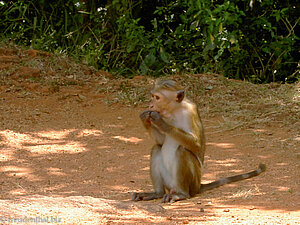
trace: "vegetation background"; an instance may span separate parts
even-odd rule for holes
[[[18,44],[30,46],[36,49],[59,53],[66,53],[97,68],[127,77],[131,77],[138,74],[160,76],[159,75],[185,72],[196,73],[210,72],[223,74],[227,77],[238,79],[245,79],[256,83],[277,82],[294,82],[300,79],[299,70],[299,1],[293,0],[235,0],[227,1],[217,0],[213,1],[201,0],[139,0],[135,1],[127,0],[59,0],[55,1],[39,0],[23,0],[13,1],[1,0],[0,5],[0,32],[3,39],[9,39]]]

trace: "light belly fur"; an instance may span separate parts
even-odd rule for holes
[[[168,136],[167,135],[164,143],[162,147],[162,155],[163,167],[161,173],[165,182],[165,184],[170,184],[170,189],[176,187],[177,185],[176,175],[178,163],[176,159],[176,152],[179,146],[179,144],[172,138]]]

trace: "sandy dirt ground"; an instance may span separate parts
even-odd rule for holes
[[[19,52],[1,49],[0,54],[0,74],[4,80],[0,86],[0,224],[47,222],[58,224],[212,224],[300,224],[300,148],[299,123],[258,123],[226,130],[223,125],[229,121],[219,114],[210,115],[200,110],[205,128],[207,143],[207,152],[205,158],[203,184],[219,178],[253,170],[262,162],[267,165],[267,171],[259,176],[251,179],[228,185],[206,192],[190,199],[170,204],[162,204],[159,200],[147,202],[131,202],[131,192],[150,191],[152,186],[149,174],[149,161],[152,142],[139,120],[139,113],[147,107],[147,102],[135,105],[112,101],[108,105],[107,92],[99,92],[99,87],[92,86],[90,81],[85,84],[76,84],[57,87],[30,80],[17,74],[28,74],[40,76],[41,71],[35,71],[34,67],[22,66],[22,57]],[[19,68],[11,72],[8,68],[17,63]],[[30,57],[35,57],[36,52],[30,52]]]

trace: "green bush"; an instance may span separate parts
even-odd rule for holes
[[[294,1],[282,0],[270,0],[258,1],[252,0],[212,1],[200,0],[176,1],[144,0],[135,1],[123,0],[94,1],[88,0],[60,0],[56,1],[38,0],[26,1],[0,1],[0,28],[3,38],[10,38],[18,44],[27,45],[37,49],[55,52],[64,52],[99,68],[127,76],[133,76],[137,74],[145,74],[159,76],[165,73],[192,72],[192,73],[211,72],[221,73],[228,77],[238,79],[244,79],[259,83],[276,81],[283,82],[293,82],[300,79],[298,58],[299,50],[299,36],[296,32],[299,27],[298,3]]]

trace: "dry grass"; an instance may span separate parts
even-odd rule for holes
[[[223,130],[232,130],[240,128],[250,128],[255,125],[267,125],[271,126],[278,123],[282,126],[293,126],[299,133],[300,105],[300,84],[281,84],[275,83],[258,85],[244,81],[230,80],[215,74],[180,74],[164,77],[164,79],[174,79],[180,83],[186,90],[189,97],[198,104],[201,114],[204,119],[208,117],[219,117],[221,120],[220,127]],[[0,74],[1,80],[0,84],[4,85],[17,86],[16,83],[12,84],[11,76],[15,76],[15,79],[20,83],[24,82],[38,83],[44,85],[52,92],[59,92],[60,86],[78,85],[89,84],[96,94],[101,93],[105,94],[107,104],[121,103],[129,106],[144,105],[148,105],[148,92],[154,82],[155,78],[137,76],[130,80],[120,77],[116,78],[112,75],[103,71],[97,71],[93,68],[83,64],[77,63],[73,60],[63,55],[52,55],[44,53],[34,54],[35,53],[7,43],[2,43],[0,46],[10,49],[11,55],[17,57],[17,61],[5,68],[0,68]],[[19,72],[24,67],[33,68],[38,71],[38,75],[24,77]]]

